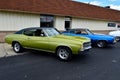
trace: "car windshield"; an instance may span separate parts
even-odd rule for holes
[[[47,36],[52,36],[59,35],[61,33],[59,31],[53,28],[45,28],[44,31],[45,32]]]
[[[88,29],[74,29],[69,31],[70,33],[81,34],[85,35],[90,34],[95,34],[93,33]]]
[[[95,34],[93,32],[88,29],[86,29],[86,32],[89,34]]]

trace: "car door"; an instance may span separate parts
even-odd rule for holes
[[[49,50],[48,47],[48,37],[44,36],[46,35],[41,35],[41,32],[38,32],[42,30],[38,29],[40,30],[36,29],[31,29],[29,30],[24,33],[27,37],[24,43],[26,44],[26,47],[31,48],[43,50]]]

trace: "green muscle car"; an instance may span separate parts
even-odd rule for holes
[[[79,37],[66,36],[61,34],[60,33],[57,29],[53,28],[46,28],[34,27],[32,28],[26,28],[16,32],[13,34],[7,35],[5,38],[6,43],[11,44],[13,48],[13,50],[17,53],[22,52],[24,48],[40,50],[49,52],[56,53],[58,57],[62,60],[69,60],[71,59],[73,54],[79,54],[89,50],[91,47],[91,43],[89,38]]]

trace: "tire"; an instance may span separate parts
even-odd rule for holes
[[[16,42],[14,43],[13,44],[13,48],[14,52],[19,53],[23,51],[23,47],[19,44],[21,43]]]
[[[107,45],[108,44],[104,41],[98,41],[97,43],[97,47],[102,48],[106,47]]]
[[[59,47],[56,52],[58,57],[59,57],[60,60],[68,61],[71,60],[72,56],[72,53],[70,49],[66,47]]]

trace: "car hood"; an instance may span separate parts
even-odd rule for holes
[[[86,42],[90,42],[90,39],[88,38],[83,37],[71,36],[61,35],[57,35],[52,38],[55,38],[60,41],[64,41],[66,43],[76,43],[77,44]]]
[[[99,40],[100,39],[104,40],[109,39],[113,39],[114,37],[109,35],[101,34],[97,34],[99,33],[85,35],[79,34],[68,33],[64,33],[65,35],[76,36],[81,36],[89,38],[92,40],[93,39]]]
[[[104,39],[102,40],[106,39],[110,39],[115,38],[113,36],[102,34],[92,34],[88,36],[91,38],[92,38],[96,39],[94,38],[99,39]]]

